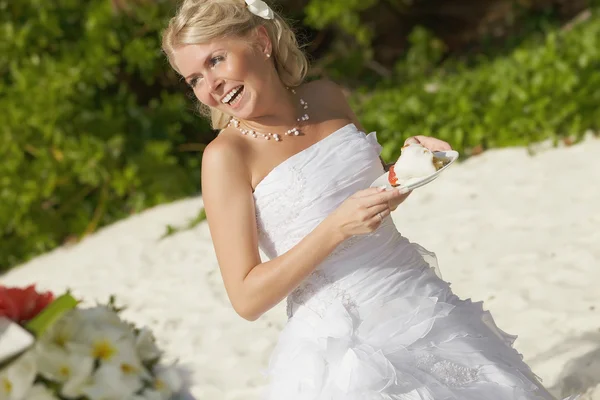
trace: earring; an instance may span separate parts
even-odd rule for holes
[[[267,57],[270,58],[271,56],[271,54],[269,53],[267,53]]]

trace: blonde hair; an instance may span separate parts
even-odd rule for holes
[[[170,65],[179,72],[173,60],[174,50],[179,46],[204,43],[219,37],[245,37],[260,25],[265,27],[272,44],[272,50],[271,57],[274,61],[275,68],[283,84],[289,87],[295,87],[302,83],[307,73],[308,63],[306,56],[299,47],[295,34],[283,18],[274,11],[274,19],[267,20],[253,14],[248,10],[244,0],[185,0],[176,14],[170,21],[163,34],[162,47],[168,58]],[[228,123],[230,116],[216,109],[200,103],[199,108],[201,114],[211,119],[213,129],[223,129]]]

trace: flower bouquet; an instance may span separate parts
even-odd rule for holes
[[[112,297],[107,305],[101,305],[89,308],[80,308],[77,300],[68,292],[56,298],[50,293],[38,293],[33,285],[26,288],[8,288],[0,285],[0,400],[62,400],[66,399],[89,400],[164,400],[177,398],[183,386],[182,379],[172,366],[166,367],[160,364],[161,354],[150,331],[145,328],[139,329],[121,319]]]

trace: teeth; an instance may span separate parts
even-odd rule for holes
[[[240,102],[241,98],[242,98],[242,94],[244,91],[243,87],[242,89],[235,94],[233,99],[228,104],[232,106]]]
[[[234,96],[242,89],[242,86],[238,86],[230,91],[223,99],[222,102],[224,104],[229,103]]]

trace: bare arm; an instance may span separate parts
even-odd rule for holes
[[[232,153],[232,148],[225,143],[212,143],[205,150],[202,168],[202,193],[209,226],[222,276],[229,299],[236,312],[245,319],[254,320],[281,301],[311,273],[317,265],[327,257],[344,238],[326,224],[322,224],[287,253],[273,260],[262,263],[259,255],[254,203],[251,185],[246,166],[239,155]]]
[[[295,246],[287,252],[267,262],[261,262],[259,253],[254,203],[250,178],[242,158],[227,143],[214,141],[205,149],[202,168],[202,191],[208,222],[224,284],[230,301],[236,312],[245,319],[253,321],[280,302],[290,293],[344,240],[354,234],[362,234],[374,231],[381,222],[378,213],[384,217],[389,214],[389,200],[400,196],[396,191],[382,192],[376,189],[369,189],[355,194],[331,214]]]

